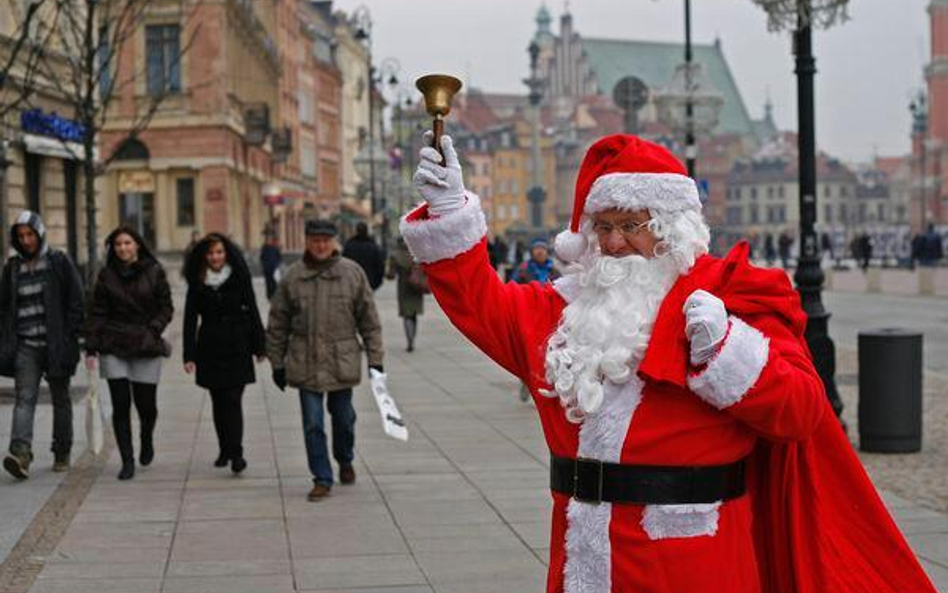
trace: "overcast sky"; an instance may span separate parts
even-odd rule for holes
[[[923,68],[930,58],[927,0],[850,0],[850,20],[830,30],[815,32],[814,45],[818,69],[816,90],[818,148],[850,161],[864,161],[879,156],[904,154],[910,150],[910,117],[907,106],[912,95],[924,84]],[[496,92],[526,92],[522,80],[528,72],[527,46],[535,29],[534,17],[541,0],[337,0],[335,7],[350,11],[361,5],[367,6],[373,18],[373,48],[376,65],[389,56],[400,61],[404,80],[410,82],[422,74],[436,72],[454,74],[478,88]],[[789,33],[768,33],[765,13],[749,0],[693,0],[692,5],[693,42],[709,43],[719,36],[726,57],[752,118],[760,118],[767,93],[773,100],[777,124],[784,129],[796,129],[796,95]],[[569,5],[577,32],[586,37],[668,41],[683,41],[683,0],[573,0]],[[554,18],[553,31],[558,33],[558,20],[564,9],[563,0],[551,0],[546,3]]]

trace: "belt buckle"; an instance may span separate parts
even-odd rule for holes
[[[603,483],[603,462],[597,459],[577,457],[574,463],[573,472],[573,490],[572,497],[577,501],[590,504],[597,505],[602,502]],[[595,497],[586,497],[585,493],[581,493],[579,487],[581,466],[585,466],[587,469],[594,466],[596,474],[596,486]]]

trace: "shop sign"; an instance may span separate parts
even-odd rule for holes
[[[119,172],[119,193],[155,193],[155,183],[154,176],[151,172],[145,171],[134,171],[130,172]]]
[[[81,143],[85,132],[85,127],[74,121],[61,117],[54,112],[47,114],[38,109],[33,109],[22,112],[20,117],[21,127],[24,132],[54,138],[65,141]]]

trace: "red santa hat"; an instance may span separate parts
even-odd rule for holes
[[[651,212],[669,213],[686,210],[701,211],[701,205],[697,188],[681,163],[664,147],[631,135],[619,135],[606,136],[592,145],[586,153],[578,174],[570,228],[560,233],[555,239],[555,250],[558,257],[567,262],[577,261],[587,248],[587,239],[580,231],[580,224],[585,215],[614,208],[628,210],[647,209]]]

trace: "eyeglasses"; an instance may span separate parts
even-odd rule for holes
[[[601,237],[606,237],[612,234],[613,231],[617,230],[622,234],[624,238],[628,239],[639,235],[646,231],[648,226],[653,221],[650,219],[640,223],[630,222],[619,225],[615,225],[607,222],[594,222],[593,227],[593,231]]]

